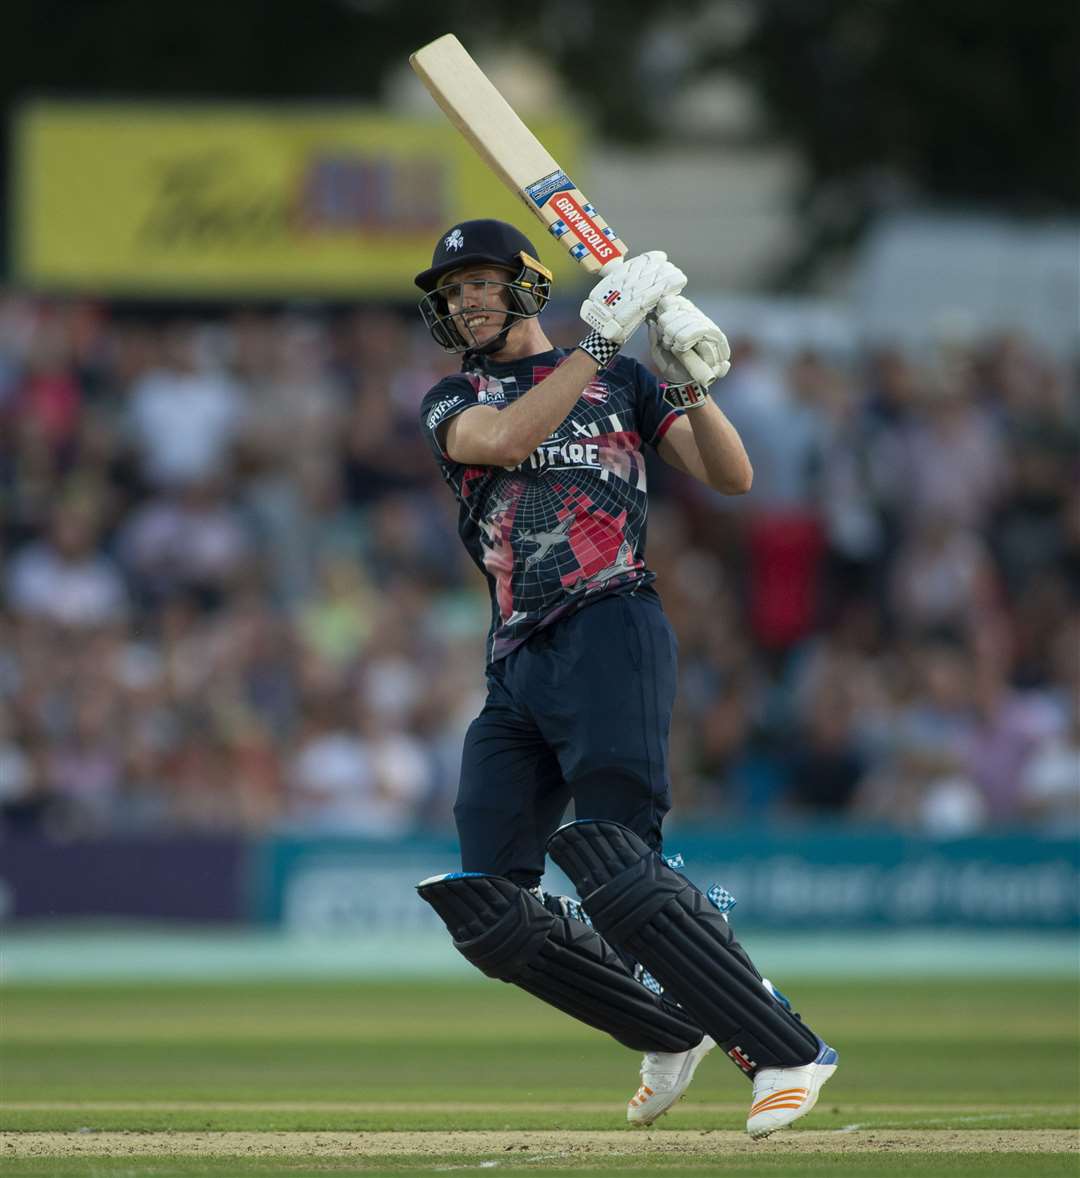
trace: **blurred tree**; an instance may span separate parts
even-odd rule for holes
[[[747,38],[733,51],[716,51],[701,58],[700,68],[733,67],[756,91],[767,115],[763,135],[778,136],[796,146],[807,166],[799,200],[806,242],[777,280],[788,287],[808,278],[820,261],[854,242],[874,213],[902,200],[962,203],[1022,214],[1080,213],[1080,4],[1066,0],[953,0],[933,6],[914,0],[757,0]]]
[[[673,104],[689,83],[716,76],[741,77],[756,96],[762,117],[753,132],[763,141],[783,140],[797,151],[806,165],[799,203],[805,244],[779,277],[787,285],[807,280],[822,261],[853,242],[877,209],[902,198],[973,201],[1021,212],[1080,210],[1080,154],[1075,147],[1080,105],[1080,6],[1073,0],[953,0],[933,6],[916,0],[748,0],[556,0],[532,8],[448,0],[433,5],[387,0],[193,0],[178,5],[137,0],[5,0],[0,15],[0,97],[6,108],[23,95],[377,99],[387,74],[400,69],[409,50],[452,28],[473,48],[511,44],[532,48],[557,66],[577,107],[606,140],[641,144],[680,132]]]

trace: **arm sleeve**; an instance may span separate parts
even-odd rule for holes
[[[664,400],[661,383],[658,378],[640,363],[634,362],[636,371],[637,409],[640,435],[644,442],[656,448],[668,430],[677,418],[684,415],[684,411],[673,407]]]
[[[450,420],[465,410],[479,403],[477,386],[466,374],[457,374],[443,379],[426,394],[422,402],[420,413],[421,428],[435,456],[442,461],[450,461],[440,439],[442,428]]]

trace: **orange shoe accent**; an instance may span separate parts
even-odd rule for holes
[[[782,1093],[758,1102],[752,1109],[750,1115],[754,1115],[758,1112],[765,1111],[780,1103],[795,1101],[796,1105],[802,1103],[806,1098],[807,1093]]]
[[[771,1093],[757,1102],[758,1106],[783,1098],[794,1097],[801,1097],[808,1094],[808,1089],[802,1088],[783,1090]]]
[[[801,1095],[807,1093],[809,1089],[802,1087],[780,1090],[771,1092],[757,1103],[761,1103],[781,1096],[792,1095]]]
[[[809,1094],[809,1090],[804,1088],[796,1088],[770,1093],[751,1108],[750,1117],[766,1109],[776,1102],[785,1099],[798,1098],[795,1107],[802,1103],[803,1099]]]

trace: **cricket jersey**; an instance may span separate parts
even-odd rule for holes
[[[512,468],[464,465],[451,460],[438,441],[441,428],[455,416],[480,403],[503,409],[549,375],[570,353],[559,349],[510,363],[487,362],[484,372],[465,372],[444,378],[423,398],[420,421],[446,480],[459,502],[459,533],[470,555],[487,579],[492,601],[492,622],[488,646],[489,662],[503,658],[535,632],[602,595],[639,589],[655,579],[643,560],[648,499],[643,444],[656,446],[681,412],[664,402],[658,380],[638,362],[620,355],[598,372],[560,426],[522,464]]]

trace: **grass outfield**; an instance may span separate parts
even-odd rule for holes
[[[0,989],[1,1170],[6,1178],[163,1178],[205,1176],[443,1173],[496,1169],[505,1175],[582,1173],[787,1175],[1076,1175],[1078,1171],[1078,1010],[1075,986],[1062,982],[825,983],[819,980],[784,987],[841,1054],[841,1066],[806,1125],[752,1144],[742,1131],[750,1088],[728,1061],[713,1055],[704,1062],[686,1099],[648,1132],[628,1130],[623,1109],[637,1082],[637,1056],[513,989],[496,983],[122,986],[10,986]]]

